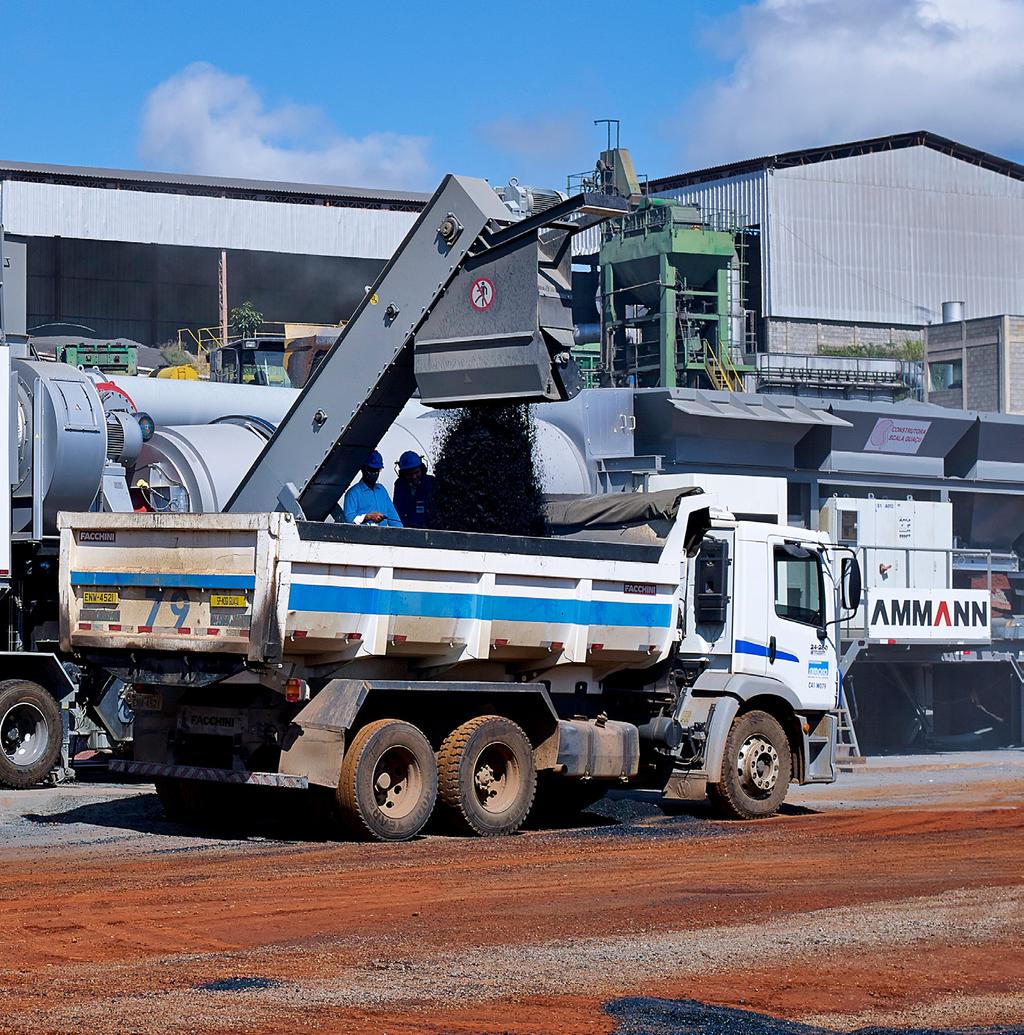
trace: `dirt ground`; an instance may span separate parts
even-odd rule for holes
[[[167,822],[149,785],[96,782],[0,795],[0,990],[5,1032],[470,1032],[755,1035],[863,1030],[1024,1031],[1024,750],[1000,752],[873,760],[826,788],[793,789],[784,815],[757,823],[720,823],[700,808],[667,817],[649,795],[617,795],[597,805],[572,829],[530,831],[504,840],[469,840],[433,835],[403,846],[304,841],[293,823],[221,838]]]

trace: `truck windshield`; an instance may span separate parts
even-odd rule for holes
[[[253,352],[242,352],[241,382],[245,384],[256,384],[264,386],[277,386],[290,387],[291,383],[286,369],[284,350],[272,350],[263,349]]]
[[[774,547],[775,597],[775,609],[778,616],[785,619],[819,627],[823,624],[823,581],[819,559],[815,553],[797,546],[786,545]]]

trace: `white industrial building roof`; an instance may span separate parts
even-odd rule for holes
[[[0,162],[0,179],[3,183],[5,232],[14,235],[193,246],[300,254],[385,259],[391,256],[430,195],[384,190],[22,163]]]
[[[5,161],[0,160],[0,179],[26,179],[119,189],[153,190],[161,192],[207,193],[213,196],[254,196],[266,200],[304,199],[306,203],[337,204],[350,204],[361,207],[373,202],[392,207],[407,207],[418,211],[431,196],[425,193],[321,184],[204,176],[200,175]]]

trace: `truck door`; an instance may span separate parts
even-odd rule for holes
[[[829,612],[821,559],[817,550],[811,546],[773,537],[769,539],[770,563],[770,590],[773,599],[769,601],[766,675],[786,683],[795,693],[804,707],[810,709],[830,709],[836,707],[836,659],[827,622]]]

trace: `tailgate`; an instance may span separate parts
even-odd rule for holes
[[[265,633],[272,600],[279,515],[179,515],[91,514],[61,514],[60,599],[61,643],[65,650],[130,648],[163,651],[228,651],[261,660],[267,648]]]

